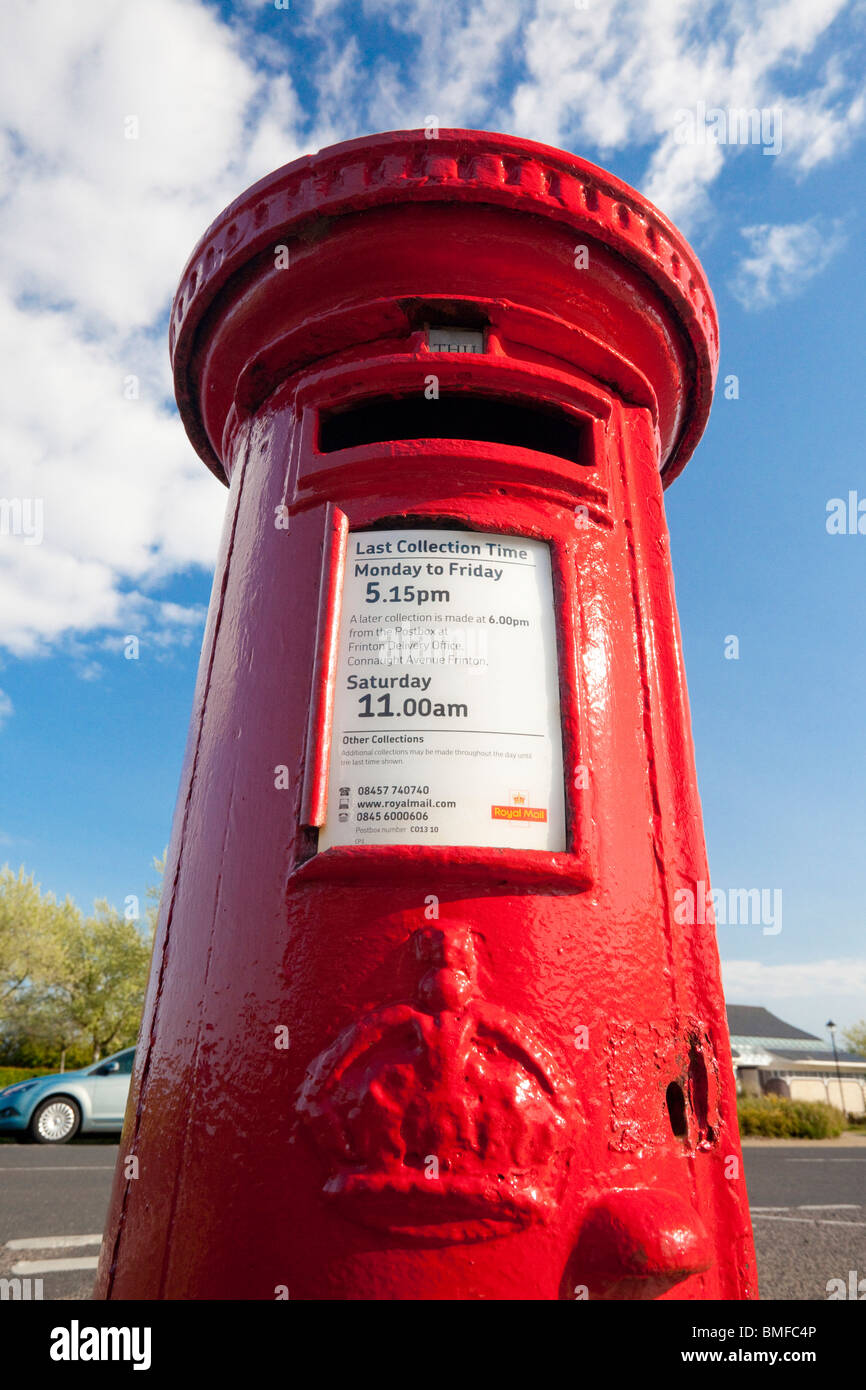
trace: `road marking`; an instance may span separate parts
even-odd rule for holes
[[[96,1270],[99,1262],[98,1256],[93,1257],[48,1259],[40,1261],[22,1261],[12,1265],[12,1275],[34,1275],[64,1271],[73,1271]]]
[[[831,1204],[800,1204],[796,1207],[786,1206],[767,1207],[761,1206],[754,1206],[750,1208],[752,1214],[786,1213],[793,1210],[800,1211],[823,1211],[828,1210],[832,1211],[845,1210],[858,1211],[862,1209],[861,1204],[850,1204],[835,1203]]]
[[[866,1227],[866,1222],[849,1221],[815,1218],[797,1217],[763,1214],[757,1214],[756,1219],[768,1221],[788,1222],[800,1224],[813,1224],[839,1226],[851,1228]]]
[[[40,1250],[70,1248],[92,1245],[102,1245],[102,1234],[81,1235],[45,1236],[15,1239],[5,1242],[6,1248],[12,1250]]]
[[[796,1210],[861,1210],[861,1204],[799,1204]]]

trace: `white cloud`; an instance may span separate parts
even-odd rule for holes
[[[212,564],[225,496],[194,455],[171,406],[164,319],[183,261],[210,220],[249,183],[311,148],[385,127],[418,127],[434,113],[442,125],[484,125],[571,148],[646,152],[646,191],[672,216],[689,219],[707,212],[710,190],[732,156],[758,158],[763,171],[787,166],[799,177],[848,148],[862,126],[866,101],[844,58],[825,60],[821,47],[846,0],[772,0],[758,9],[740,2],[705,13],[690,0],[618,0],[577,9],[569,0],[363,0],[319,0],[284,11],[245,0],[227,21],[201,0],[93,0],[76,7],[45,0],[5,0],[0,51],[0,335],[13,346],[0,387],[0,453],[4,497],[41,498],[45,535],[40,546],[3,536],[0,551],[0,634],[12,652],[27,656],[100,630],[121,633],[138,621],[171,642],[190,630],[154,598],[155,586],[190,566]],[[769,302],[814,274],[836,246],[804,223],[804,229],[753,227],[737,286],[753,302]],[[701,102],[727,107],[782,106],[785,146],[778,160],[708,144],[676,144],[676,110]],[[140,378],[140,399],[125,400],[122,385],[131,374]],[[376,57],[362,51],[365,25],[376,39]],[[305,42],[303,65],[293,62],[297,40]],[[267,13],[267,28],[249,27]]]
[[[781,225],[759,225],[740,229],[749,246],[749,253],[740,259],[732,284],[732,291],[746,309],[763,309],[800,292],[809,281],[822,271],[844,244],[845,238],[838,222],[824,228],[813,220],[804,223]]]
[[[726,997],[731,1001],[761,1003],[782,999],[813,999],[820,995],[851,997],[866,995],[866,958],[836,958],[788,964],[769,965],[753,960],[734,960],[721,962]]]
[[[230,32],[206,7],[181,0],[148,0],[146,7],[119,0],[94,0],[74,10],[42,0],[7,5],[4,17],[6,33],[0,65],[3,125],[15,131],[17,153],[7,157],[7,201],[0,224],[0,244],[9,280],[21,293],[36,289],[125,330],[159,314],[193,243],[236,185],[226,175],[244,146],[245,113],[259,86]],[[130,115],[138,121],[138,139],[125,139],[125,122]]]
[[[837,57],[824,61],[821,47],[851,0],[770,0],[759,7],[742,3],[707,10],[688,0],[589,0],[584,9],[563,0],[412,0],[395,7],[390,0],[364,0],[362,17],[386,24],[401,37],[390,58],[364,62],[346,21],[359,31],[357,0],[328,1],[297,20],[308,32],[314,28],[322,50],[313,77],[318,103],[318,133],[337,139],[379,129],[421,126],[434,113],[442,126],[482,126],[613,159],[617,150],[646,150],[645,191],[668,215],[688,226],[710,210],[708,192],[732,158],[760,158],[760,150],[708,143],[684,147],[673,138],[678,110],[698,107],[782,110],[783,142],[779,158],[762,160],[766,177],[776,164],[800,176],[822,161],[842,155],[861,128],[866,114],[862,72]]]
[[[866,96],[861,88],[850,91],[842,62],[834,57],[823,68],[819,84],[802,95],[787,98],[784,110],[785,143],[793,152],[798,169],[807,174],[817,165],[845,154],[862,129],[866,115]]]
[[[76,333],[67,313],[19,309],[0,296],[0,339],[16,343],[0,380],[0,436],[3,440],[5,496],[40,500],[42,543],[30,544],[26,536],[5,536],[0,551],[0,624],[5,642],[15,654],[32,654],[68,632],[128,624],[143,607],[136,594],[190,564],[212,564],[226,495],[190,449],[178,421],[162,406],[161,370],[153,361],[153,346],[108,332],[87,342]],[[124,398],[124,379],[133,373],[141,378],[139,399]],[[160,616],[151,604],[150,618]]]
[[[1,729],[14,712],[13,702],[6,692],[0,690],[0,727]],[[5,842],[2,836],[0,836],[0,843]]]
[[[188,617],[150,597],[153,586],[190,566],[213,564],[226,494],[197,459],[170,404],[165,317],[184,260],[213,216],[247,183],[300,152],[289,129],[298,112],[289,77],[258,72],[241,52],[239,40],[211,9],[187,0],[150,0],[146,7],[119,0],[94,0],[76,9],[38,0],[4,6],[4,42],[0,50],[0,116],[5,133],[0,162],[0,339],[13,346],[0,379],[0,447],[4,497],[40,499],[45,527],[40,545],[4,535],[0,552],[0,630],[4,644],[16,655],[37,654],[53,643],[101,628],[148,633],[153,641],[172,642],[187,628]],[[138,399],[124,396],[131,377],[138,378]],[[129,117],[137,120],[137,139],[125,139]]]
[[[414,128],[422,126],[428,115],[436,115],[442,127],[487,123],[496,104],[496,92],[504,64],[520,46],[521,24],[532,8],[523,0],[512,0],[504,5],[501,0],[415,0],[395,8],[391,0],[367,0],[366,11],[384,16],[389,24],[418,41],[411,58],[411,74],[386,97],[375,97],[370,110],[374,129],[397,118],[398,125]]]
[[[662,139],[650,161],[644,183],[644,192],[665,214],[684,225],[706,215],[710,205],[708,189],[713,180],[720,175],[724,164],[724,154],[721,146],[709,144],[677,144],[672,133]]]
[[[513,95],[507,129],[578,151],[587,143],[603,152],[643,146],[650,154],[644,189],[666,214],[686,225],[709,211],[707,192],[729,159],[746,153],[738,146],[678,145],[672,137],[678,110],[691,108],[782,109],[785,140],[778,164],[788,163],[799,173],[843,152],[862,124],[864,113],[862,74],[848,75],[838,60],[804,77],[804,60],[816,50],[846,5],[846,0],[780,0],[760,7],[742,4],[712,8],[712,14],[686,0],[619,0],[578,10],[560,0],[538,0],[524,31],[526,76]]]

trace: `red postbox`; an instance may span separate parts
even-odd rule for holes
[[[684,239],[650,203],[606,172],[564,152],[498,134],[393,132],[336,146],[277,170],[228,207],[194,250],[172,308],[171,339],[178,402],[192,443],[229,492],[133,1085],[96,1292],[111,1299],[731,1299],[757,1295],[728,1039],[713,926],[675,908],[682,894],[706,892],[707,872],[662,494],[687,461],[707,421],[719,351],[714,303],[702,269]]]

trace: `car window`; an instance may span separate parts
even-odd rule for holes
[[[88,1074],[98,1076],[102,1074],[101,1069],[109,1062],[116,1062],[118,1066],[118,1071],[110,1074],[115,1075],[130,1075],[133,1067],[134,1059],[134,1048],[104,1059],[90,1068]]]

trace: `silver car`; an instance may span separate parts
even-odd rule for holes
[[[131,1079],[135,1048],[128,1048],[84,1069],[45,1076],[16,1083],[0,1091],[0,1134],[14,1135],[22,1142],[53,1144],[69,1142],[77,1133],[120,1133]]]

